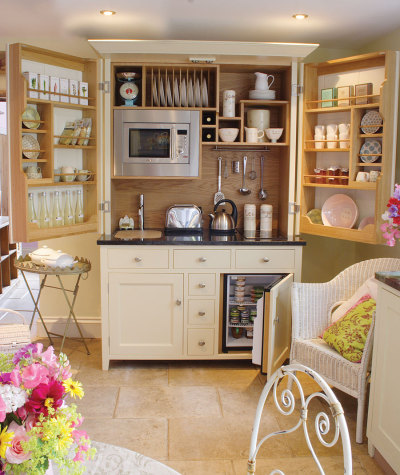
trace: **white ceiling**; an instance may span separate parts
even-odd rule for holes
[[[88,38],[163,39],[295,42],[318,43],[323,47],[356,49],[378,37],[400,28],[400,0],[209,0],[35,0],[29,2],[25,0],[2,0],[0,16],[0,39],[23,41],[32,38],[59,41],[81,41],[82,45]],[[309,19],[302,21],[295,21],[291,15],[297,12],[309,13]],[[101,9],[113,9],[118,13],[110,18],[99,15]]]

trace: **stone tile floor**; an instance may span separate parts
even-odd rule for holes
[[[183,474],[198,475],[244,475],[253,420],[258,399],[266,379],[251,363],[243,361],[207,362],[112,362],[109,371],[101,371],[101,340],[88,340],[91,356],[86,355],[82,342],[68,340],[65,349],[73,369],[74,377],[84,385],[85,397],[77,403],[79,410],[85,418],[84,426],[93,440],[110,443],[131,449],[161,461]],[[263,446],[257,458],[257,474],[266,474],[276,467],[282,470],[287,474],[310,474],[319,473],[307,449],[302,431],[275,439]],[[354,474],[384,474],[367,452],[367,443],[355,444],[356,400],[338,391],[338,396],[343,405],[352,441]],[[327,474],[343,474],[341,448],[325,449],[315,444],[323,466]],[[262,431],[264,435],[276,429],[288,428],[294,419],[279,415],[270,401],[262,419]],[[315,415],[322,407],[317,401],[310,409],[310,414]],[[313,392],[313,382],[303,382],[307,393]],[[61,342],[57,338],[56,348]]]

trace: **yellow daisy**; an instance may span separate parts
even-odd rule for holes
[[[82,386],[80,382],[74,381],[70,378],[63,382],[63,385],[67,393],[68,393],[75,399],[76,395],[80,398],[84,397],[84,392]]]
[[[8,426],[4,427],[0,434],[0,457],[4,459],[5,457],[7,447],[11,446],[11,442],[14,436],[14,432],[7,432],[7,427]]]

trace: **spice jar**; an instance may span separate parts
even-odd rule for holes
[[[341,177],[347,177],[340,180],[340,181],[342,185],[348,185],[349,179],[348,180],[349,174],[349,168],[341,168]]]
[[[340,168],[336,166],[330,166],[327,170],[327,183],[332,185],[332,184],[336,185],[339,184],[340,180],[334,177],[340,176]]]
[[[237,339],[241,337],[242,337],[243,333],[243,328],[241,327],[231,327],[231,331],[232,337]]]
[[[327,173],[326,174],[326,169],[322,168],[316,168],[314,169],[315,177],[315,183],[321,184],[325,184],[326,183],[326,179],[325,177]]]

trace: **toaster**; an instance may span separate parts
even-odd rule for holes
[[[166,212],[165,231],[176,232],[182,232],[186,231],[193,232],[202,232],[202,210],[194,204],[176,204],[169,207]]]

